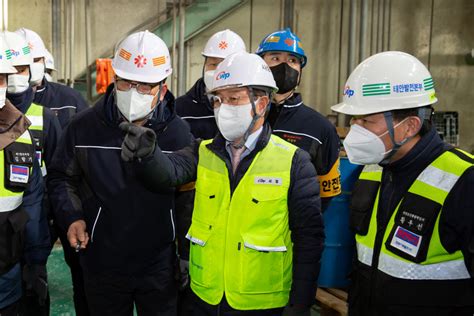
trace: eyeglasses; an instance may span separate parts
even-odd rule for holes
[[[226,97],[214,95],[211,98],[211,104],[215,107],[220,107],[222,103],[228,104],[231,105],[244,105],[248,103],[249,97],[247,96],[234,96]],[[255,97],[255,102],[258,98],[259,97]]]
[[[115,83],[118,90],[123,91],[128,91],[133,87],[135,87],[138,93],[143,94],[150,94],[151,90],[160,84],[158,83],[152,84],[142,83],[138,83],[130,81],[123,79],[116,79]]]

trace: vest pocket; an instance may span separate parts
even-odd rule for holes
[[[0,213],[0,235],[6,236],[0,240],[0,275],[9,271],[20,259],[23,253],[24,245],[24,230],[29,218],[28,214],[22,208],[18,208],[11,212],[4,212]]]
[[[243,243],[243,248],[240,252],[240,264],[241,268],[240,279],[240,292],[245,293],[272,293],[286,290],[284,282],[284,277],[285,273],[291,273],[291,260],[282,236],[267,236],[256,233],[247,233],[242,235]]]
[[[212,248],[207,245],[208,240],[212,233],[212,226],[193,219],[191,226],[186,236],[187,239],[190,240],[190,259],[189,270],[192,282],[200,286],[208,288],[216,284],[215,280],[218,276],[218,271],[215,271],[215,267],[213,267],[213,259],[216,256]]]

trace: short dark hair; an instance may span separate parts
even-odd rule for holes
[[[418,116],[418,112],[419,108],[410,108],[412,109],[391,110],[394,122],[399,122],[410,116]],[[427,111],[427,114],[425,118],[422,122],[422,127],[418,133],[421,137],[422,136],[426,134],[431,130],[432,124],[432,119],[433,111],[434,111],[431,105],[424,107]]]

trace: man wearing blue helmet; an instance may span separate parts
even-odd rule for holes
[[[302,68],[307,64],[307,59],[299,38],[289,28],[274,32],[266,36],[260,44],[256,52],[266,61],[272,72],[279,90],[275,95],[267,120],[273,129],[273,133],[309,152],[312,161],[317,171],[320,185],[320,192],[322,200],[322,208],[325,209],[331,197],[340,194],[339,153],[340,142],[335,127],[323,116],[303,103],[301,94],[294,92],[301,81]]]

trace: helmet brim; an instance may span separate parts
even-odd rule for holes
[[[359,106],[356,106],[343,102],[340,103],[335,105],[331,107],[331,110],[343,114],[356,116],[359,115],[367,115],[386,112],[396,110],[404,110],[409,108],[405,107],[407,106],[402,104],[398,107],[391,107],[390,109],[386,109],[380,112],[381,109],[376,109],[370,108],[370,109]],[[418,104],[412,107],[413,109],[435,104],[439,99],[435,98],[429,102]]]

